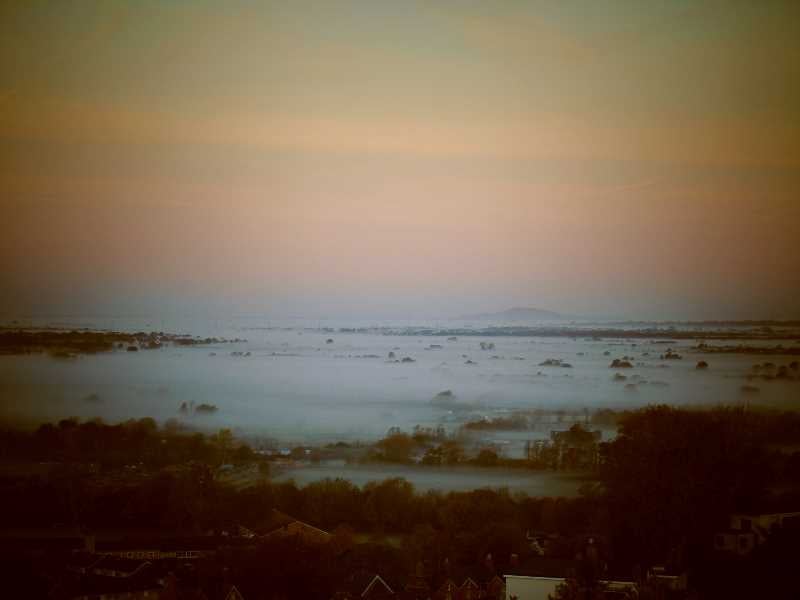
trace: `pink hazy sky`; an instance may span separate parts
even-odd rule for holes
[[[800,318],[800,4],[793,2],[659,3],[587,2],[579,10],[564,3],[294,2],[274,3],[141,2],[7,3],[0,9],[0,270],[0,310],[5,314],[143,314],[189,310],[303,316],[438,317],[526,304],[574,314],[653,318]]]

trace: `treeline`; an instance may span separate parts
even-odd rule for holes
[[[366,453],[363,459],[368,462],[378,462],[410,465],[415,464],[426,466],[467,466],[533,468],[547,468],[542,462],[503,457],[492,448],[480,448],[477,453],[469,455],[463,444],[457,438],[449,439],[442,435],[432,436],[417,428],[412,435],[396,429],[392,430],[383,438],[374,444]]]
[[[523,558],[532,555],[526,532],[547,531],[559,534],[553,553],[571,559],[581,534],[592,529],[600,517],[601,507],[591,498],[534,498],[501,490],[480,490],[445,493],[434,491],[419,493],[404,479],[389,479],[359,487],[343,479],[318,481],[299,488],[294,482],[273,483],[265,479],[256,485],[239,490],[216,481],[211,470],[199,464],[181,469],[171,468],[139,481],[102,481],[86,477],[78,471],[64,471],[46,480],[32,478],[3,486],[4,509],[0,522],[4,527],[34,527],[67,526],[90,530],[164,530],[183,534],[234,531],[239,524],[257,531],[270,521],[271,509],[276,509],[331,532],[343,543],[353,543],[356,538],[381,543],[388,535],[399,541],[420,559],[429,559],[434,551],[456,563],[473,564],[490,552],[503,565],[514,552]]]
[[[479,490],[461,493],[418,492],[402,478],[373,483],[360,488],[345,480],[326,480],[302,487],[263,479],[252,487],[237,490],[216,480],[213,467],[252,452],[225,433],[207,436],[160,428],[148,419],[111,426],[96,422],[62,421],[31,433],[3,432],[2,455],[66,462],[46,476],[7,477],[1,481],[5,509],[0,518],[17,526],[65,523],[93,528],[169,527],[201,532],[237,524],[257,528],[273,507],[330,531],[343,528],[373,536],[395,534],[407,537],[424,530],[451,553],[473,556],[485,550],[498,557],[527,552],[527,531],[542,531],[566,537],[590,534],[607,541],[607,555],[624,568],[670,561],[698,571],[707,567],[715,533],[727,529],[730,514],[800,511],[800,451],[800,414],[751,411],[740,409],[687,410],[660,406],[629,413],[621,422],[618,437],[600,445],[599,483],[584,488],[582,496],[574,499],[533,498],[505,491]],[[416,436],[395,432],[380,444],[381,452],[394,459],[404,459],[421,443],[431,444],[426,454],[439,448],[442,462],[460,462],[458,450],[446,440],[429,439],[429,432],[418,431]],[[133,462],[165,466],[140,477],[88,477],[85,457],[100,457],[112,465]]]
[[[593,470],[596,465],[596,455],[599,444],[594,435],[579,423],[574,423],[568,431],[571,440],[584,446],[583,452],[571,452],[560,458],[558,448],[550,442],[534,446],[529,444],[525,457],[513,458],[505,456],[493,446],[476,447],[460,432],[450,438],[440,429],[435,430],[416,426],[411,435],[393,427],[387,435],[369,448],[362,460],[368,461],[429,466],[465,466],[519,468],[540,470],[557,469],[580,471]]]
[[[205,345],[247,341],[238,339],[229,340],[213,337],[200,338],[187,335],[161,332],[138,332],[134,333],[83,329],[77,330],[41,329],[0,329],[0,354],[14,355],[47,352],[55,357],[64,358],[84,354],[95,354],[124,348],[130,351],[136,351],[140,349],[158,349],[168,344],[183,346]]]
[[[517,431],[530,429],[531,424],[527,416],[518,413],[505,417],[496,417],[489,419],[483,419],[466,422],[463,426],[464,429],[470,431]]]
[[[688,562],[699,561],[708,549],[715,532],[727,529],[729,516],[734,512],[757,513],[800,510],[800,453],[796,450],[800,437],[800,417],[797,413],[753,412],[738,408],[718,408],[711,410],[690,410],[659,406],[634,412],[622,420],[618,435],[613,441],[601,445],[602,460],[599,475],[603,486],[598,498],[609,515],[608,530],[619,556],[632,563],[643,560],[651,564],[671,554],[680,553]]]
[[[93,463],[103,467],[116,467],[139,465],[155,468],[194,461],[211,465],[227,463],[242,463],[254,460],[255,454],[247,444],[234,438],[230,430],[224,429],[213,435],[185,430],[175,421],[169,421],[161,428],[153,418],[134,419],[118,424],[107,424],[98,419],[81,422],[72,418],[62,420],[55,424],[44,424],[32,432],[10,429],[0,430],[0,460],[48,461],[86,464]]]
[[[618,437],[601,444],[597,486],[587,486],[581,499],[590,509],[575,520],[584,531],[598,532],[608,538],[616,560],[624,565],[653,564],[674,560],[690,567],[706,561],[716,532],[728,529],[730,514],[800,511],[800,414],[794,412],[750,411],[741,408],[685,409],[657,406],[620,415]],[[394,432],[376,445],[381,459],[398,462],[406,461],[425,444],[430,444],[422,456],[422,464],[491,464],[499,457],[485,450],[476,457],[466,459],[461,448],[451,440],[428,440],[399,432]],[[527,517],[517,520],[518,528],[535,527],[542,524]],[[414,519],[405,514],[403,522],[416,523]],[[441,522],[428,521],[435,529],[441,527]],[[382,524],[391,528],[399,524],[389,521]]]
[[[466,422],[462,427],[464,431],[510,431],[541,430],[542,428],[562,426],[569,423],[588,423],[595,426],[608,427],[616,427],[620,421],[635,411],[629,410],[617,410],[605,408],[600,408],[590,412],[588,409],[580,410],[565,410],[561,409],[549,410],[538,409],[532,410],[518,410],[506,416],[479,419]]]

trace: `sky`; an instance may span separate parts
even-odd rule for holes
[[[0,315],[156,314],[168,311],[306,317],[427,318],[533,305],[570,314],[661,319],[800,318],[800,1],[777,1],[394,2],[337,0],[277,2],[142,1],[0,2]]]

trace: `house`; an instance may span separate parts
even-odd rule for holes
[[[412,575],[407,580],[403,593],[403,597],[408,600],[427,600],[430,596],[430,587],[427,579],[425,575],[425,569],[422,562],[418,562]]]
[[[759,544],[765,542],[773,528],[780,527],[789,527],[800,528],[800,512],[785,512],[781,513],[774,513],[750,515],[742,514],[731,515],[730,524],[731,529],[743,531],[752,531],[755,535]]]
[[[378,574],[366,571],[358,571],[347,578],[342,585],[342,589],[334,594],[333,600],[381,600],[394,598],[395,592],[383,578]]]
[[[448,578],[439,586],[433,596],[433,600],[457,600],[458,587],[452,579]]]
[[[202,587],[192,575],[184,579],[178,577],[171,571],[165,578],[164,591],[158,596],[159,600],[244,600],[244,596],[235,585],[227,582],[207,582]]]
[[[505,575],[506,600],[549,600],[549,598],[566,579],[561,577],[541,577],[514,575]],[[609,600],[613,599],[634,598],[638,596],[638,590],[636,584],[630,581],[609,581],[601,581],[606,588],[600,597]]]
[[[730,517],[729,528],[715,534],[714,545],[715,550],[732,555],[743,556],[749,555],[757,546],[765,542],[773,529],[779,527],[796,528],[800,529],[800,512],[788,512],[784,513],[750,514],[735,514]]]
[[[59,578],[54,588],[53,597],[83,600],[245,600],[240,590],[229,582],[226,575],[222,580],[199,581],[195,576],[194,566],[184,563],[177,574],[173,570],[176,565],[165,562],[152,563],[148,561],[85,553],[77,553],[70,558],[63,576]]]
[[[360,595],[361,598],[375,600],[382,598],[388,598],[394,596],[394,592],[390,586],[378,575],[376,574],[369,582]]]
[[[426,583],[414,577],[406,584],[404,591],[397,595],[400,600],[504,600],[505,582],[501,577],[494,575],[481,586],[471,577],[467,576],[459,586],[456,582],[457,580],[447,576],[432,593]]]
[[[482,591],[479,585],[472,579],[467,577],[458,590],[456,596],[457,600],[479,600]]]
[[[81,568],[80,565],[87,565],[89,560],[86,556],[70,563],[78,565],[78,570],[68,569],[72,575],[79,574],[78,578],[70,577],[60,584],[57,596],[81,600],[121,600],[156,599],[161,598],[164,590],[163,582],[150,562],[109,556],[95,557],[97,560],[92,564]]]
[[[122,558],[108,555],[103,557],[89,568],[89,573],[94,575],[118,578],[129,578],[139,574],[150,567],[151,563],[144,560]]]
[[[319,545],[329,543],[333,536],[328,532],[322,530],[279,511],[273,508],[266,522],[256,529],[263,539],[275,539],[296,536],[306,543],[314,545]]]
[[[554,594],[558,586],[566,580],[563,578],[539,577],[512,575],[506,575],[506,598],[509,600],[547,600],[551,594]]]
[[[649,584],[656,589],[662,590],[666,590],[670,592],[686,592],[688,585],[687,574],[684,572],[678,574],[674,573],[669,573],[666,567],[662,566],[654,566],[648,570],[646,579]]]
[[[236,587],[235,585],[228,585],[227,589],[223,590],[222,600],[244,600],[244,597]]]
[[[515,566],[509,565],[508,574],[519,575],[534,576],[550,578],[563,578],[574,576],[576,569],[576,562],[572,559],[550,557],[532,556]]]
[[[153,561],[171,559],[189,560],[214,556],[221,545],[228,545],[232,543],[231,539],[224,540],[220,537],[211,535],[202,535],[185,537],[168,535],[148,534],[150,535],[124,535],[120,537],[108,537],[98,536],[92,540],[93,553],[104,555],[116,556],[121,558]]]
[[[483,597],[488,600],[504,600],[506,593],[506,583],[504,579],[498,575],[494,575],[491,579],[486,582]]]
[[[756,536],[754,532],[729,529],[728,530],[720,531],[716,533],[714,541],[714,547],[717,551],[733,555],[744,556],[750,554],[756,545]]]

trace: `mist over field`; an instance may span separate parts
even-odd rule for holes
[[[655,404],[689,405],[746,404],[785,409],[798,409],[797,381],[777,379],[763,383],[756,394],[741,392],[759,357],[745,354],[705,355],[697,350],[698,340],[644,339],[483,335],[433,335],[417,333],[429,329],[388,322],[373,322],[362,332],[351,322],[325,322],[275,322],[253,318],[191,322],[191,332],[248,341],[187,347],[171,346],[134,353],[120,351],[59,359],[45,354],[0,357],[0,388],[4,416],[32,420],[100,417],[112,421],[151,416],[161,421],[176,418],[195,428],[211,430],[230,426],[245,433],[296,441],[379,438],[392,426],[410,431],[416,425],[433,426],[441,424],[453,431],[468,421],[489,418],[519,410],[567,411],[574,415],[605,408],[625,409]],[[95,319],[95,327],[126,326],[132,333],[143,327],[144,321]],[[212,414],[180,414],[181,403],[214,405],[219,409]],[[633,368],[610,368],[613,359],[629,358]],[[436,395],[449,389],[454,397],[437,403]],[[683,357],[678,360],[663,360],[668,348]],[[463,323],[445,320],[435,325],[455,328]],[[696,363],[707,359],[710,368],[698,371]],[[537,435],[546,437],[550,431],[545,425]],[[768,347],[771,343],[759,340],[750,343]],[[567,364],[541,366],[549,360]],[[798,347],[791,338],[786,347]],[[85,318],[74,323],[91,324]]]

